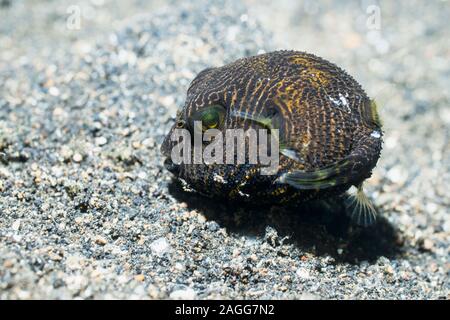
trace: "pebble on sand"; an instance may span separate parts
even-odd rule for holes
[[[154,241],[150,244],[150,248],[155,255],[160,256],[161,256],[171,251],[171,247],[169,243],[166,238],[162,237]]]

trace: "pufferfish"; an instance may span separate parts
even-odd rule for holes
[[[206,196],[262,204],[298,204],[305,201],[325,199],[344,195],[348,214],[356,224],[366,226],[374,224],[377,214],[376,209],[363,190],[363,183],[370,176],[380,156],[383,134],[375,102],[368,97],[357,81],[336,65],[324,59],[308,53],[295,51],[278,51],[239,59],[225,66],[205,69],[196,76],[189,86],[184,107],[177,114],[175,123],[166,137],[161,147],[167,169],[191,188]],[[260,171],[261,164],[205,164],[175,164],[171,159],[171,150],[176,142],[172,141],[171,134],[176,129],[194,130],[194,121],[201,121],[203,130],[214,128],[222,131],[239,128],[265,128],[269,130],[278,129],[279,137],[279,162],[276,175],[262,175]],[[345,192],[353,186],[358,190],[351,195]]]

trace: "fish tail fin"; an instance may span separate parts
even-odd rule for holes
[[[357,191],[353,194],[348,196],[345,202],[346,209],[348,214],[353,222],[354,222],[358,225],[366,227],[371,225],[375,223],[377,216],[377,212],[374,206],[369,198],[368,198],[363,189],[362,183],[357,187]]]

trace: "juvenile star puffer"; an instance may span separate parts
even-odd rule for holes
[[[343,194],[352,186],[357,187],[357,193],[348,196],[346,203],[348,213],[357,224],[365,226],[372,224],[376,218],[376,210],[363,191],[363,182],[369,177],[379,158],[382,146],[382,130],[375,104],[353,78],[334,64],[314,55],[295,51],[278,51],[240,59],[225,66],[205,69],[197,75],[188,88],[185,105],[178,113],[175,123],[163,143],[161,150],[166,159],[166,168],[192,188],[207,196],[265,204],[294,204],[315,199],[322,199]],[[222,131],[239,128],[248,129],[278,129],[279,151],[279,162],[277,174],[264,176],[260,171],[262,163],[228,164],[174,164],[171,158],[171,151],[176,143],[170,138],[174,129],[194,130],[194,121],[202,121],[202,130],[213,128]]]

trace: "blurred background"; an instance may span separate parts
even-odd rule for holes
[[[441,0],[423,1],[287,1],[246,0],[240,1],[160,1],[64,0],[60,1],[0,0],[0,203],[0,298],[62,297],[241,298],[449,298],[450,182],[450,2]],[[350,227],[337,234],[304,216],[284,215],[275,210],[260,215],[256,221],[224,207],[216,216],[192,208],[169,195],[170,175],[163,169],[158,147],[184,100],[188,83],[205,67],[222,65],[235,59],[278,49],[293,49],[313,53],[339,65],[355,78],[378,104],[385,131],[383,155],[366,188],[383,215],[382,224],[396,231],[394,237],[382,227],[355,234]],[[295,240],[283,244],[284,235]],[[230,268],[231,274],[222,270],[222,264]]]

